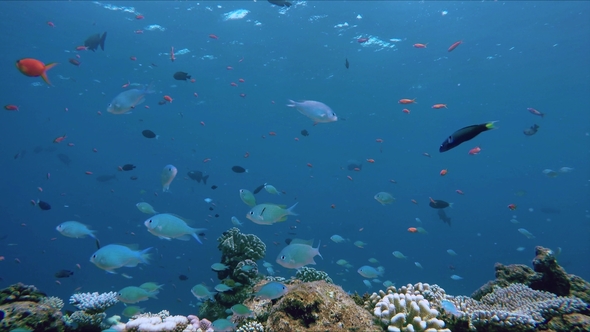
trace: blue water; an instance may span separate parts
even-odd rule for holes
[[[216,238],[231,226],[230,217],[236,215],[244,224],[241,232],[257,234],[267,245],[267,259],[280,276],[289,277],[295,273],[274,263],[287,238],[321,239],[323,260],[316,256],[317,265],[348,291],[376,291],[385,287],[378,283],[368,290],[356,270],[373,256],[386,269],[383,278],[399,285],[419,282],[438,283],[451,295],[469,294],[494,277],[494,263],[530,265],[536,244],[562,251],[558,260],[569,272],[590,280],[589,144],[590,134],[589,4],[585,2],[303,2],[284,11],[265,2],[218,2],[115,2],[122,10],[91,2],[0,2],[3,51],[0,55],[2,103],[19,105],[20,112],[2,110],[0,131],[2,179],[0,246],[0,288],[18,282],[33,284],[49,294],[66,299],[77,290],[105,292],[150,281],[166,284],[158,299],[140,303],[150,311],[168,309],[177,314],[197,313],[190,287],[202,282],[212,287],[219,282],[209,266],[220,259]],[[65,220],[77,220],[94,228],[103,245],[110,243],[136,243],[141,248],[154,247],[154,259],[151,265],[118,269],[134,279],[104,273],[88,261],[96,249],[93,239],[63,238],[54,228]],[[146,231],[143,221],[149,217],[134,207],[140,200],[152,204],[157,211],[174,213],[193,220],[193,226],[209,228],[204,243],[160,240]],[[266,181],[287,195],[257,194],[258,201],[291,205],[298,200],[297,216],[272,226],[255,225],[244,217],[250,209],[239,200],[238,189],[253,189]],[[111,115],[105,109],[126,82],[155,85],[155,91],[129,115]],[[286,105],[288,99],[322,101],[342,118],[337,122],[313,126],[311,121]],[[497,128],[441,155],[437,147],[456,129],[498,119]],[[19,73],[13,62],[28,57],[59,64],[47,73],[54,87]],[[108,31],[105,51],[74,51],[89,35]],[[435,210],[428,206],[429,197],[456,203],[445,212],[453,219],[451,228],[439,220]],[[169,193],[161,193],[160,172],[167,163],[179,168]],[[186,178],[190,169],[210,173],[207,187]],[[391,192],[398,201],[384,207],[372,198],[379,191]],[[242,19],[224,21],[224,14],[241,8],[251,11]],[[573,171],[549,179],[542,170],[574,167]],[[56,283],[53,274],[60,269],[74,270],[74,276]],[[172,73],[186,70],[197,82],[174,81]],[[345,170],[349,159],[364,161],[361,172]],[[53,207],[45,212],[29,203],[39,198]],[[536,135],[528,137],[521,132],[536,123],[541,127]],[[140,134],[146,128],[158,133],[159,139],[150,141]],[[138,166],[133,172],[119,172],[116,167],[130,162]],[[351,241],[337,245],[328,239],[336,233]],[[102,184],[95,176],[114,174],[118,179]],[[170,47],[190,52],[169,60]],[[408,233],[408,226],[426,228],[428,235]],[[347,271],[334,262],[344,258],[354,266]],[[417,104],[401,106],[397,100],[416,97]],[[233,164],[248,168],[248,174],[232,173]],[[525,228],[537,237],[529,240],[516,229]],[[528,112],[528,106],[547,114],[543,119]],[[67,167],[56,155],[65,154],[73,161]],[[351,245],[356,239],[368,243],[364,250]],[[174,98],[172,103],[157,105],[165,94]],[[395,259],[391,253],[397,249],[409,259]],[[459,39],[464,42],[449,54],[448,47]],[[430,109],[435,103],[448,103],[448,109]],[[467,152],[478,145],[483,151],[472,157]],[[67,62],[79,54],[79,68]],[[51,142],[66,133],[67,139],[58,145]],[[212,198],[216,208],[211,212],[205,198]],[[374,43],[358,43],[359,37],[370,37]],[[414,43],[428,43],[426,50],[412,47]],[[167,29],[150,31],[145,28],[155,24]],[[544,207],[560,211],[551,215],[541,212]],[[300,135],[302,128],[311,132],[307,138]],[[190,277],[186,282],[178,279],[179,273]],[[446,249],[459,253],[452,258]],[[515,215],[520,224],[509,222]],[[453,273],[464,279],[451,280]],[[506,207],[516,203],[515,212]],[[123,311],[120,304],[111,311]]]

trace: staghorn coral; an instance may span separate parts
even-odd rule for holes
[[[71,327],[75,329],[79,329],[90,332],[93,331],[101,331],[101,324],[106,317],[106,313],[88,313],[80,310],[76,311],[70,315],[66,315],[62,318],[67,327]]]
[[[236,332],[264,332],[264,326],[260,323],[257,321],[249,321],[239,327]]]
[[[429,290],[431,295],[437,293],[430,291],[430,285],[419,283],[414,285],[409,284],[398,289],[394,285],[388,288],[386,293],[380,290],[380,295],[373,293],[367,305],[369,308],[375,300],[380,298],[374,307],[373,314],[388,326],[388,331],[429,331],[450,332],[451,330],[445,328],[445,322],[437,318],[439,311],[430,308],[430,302],[421,294]],[[440,291],[437,285],[436,291]]]
[[[504,288],[496,287],[493,292],[485,295],[479,301],[469,297],[461,296],[453,297],[447,295],[447,300],[451,301],[455,306],[458,312],[462,314],[460,318],[453,318],[449,315],[445,314],[451,321],[450,325],[457,326],[456,330],[453,326],[453,331],[466,327],[472,331],[480,331],[483,327],[484,331],[504,331],[508,329],[512,331],[534,331],[539,324],[544,323],[554,317],[587,310],[585,303],[576,297],[563,297],[547,292],[534,290],[522,284],[512,284]]]
[[[116,292],[111,292],[99,294],[100,293],[96,292],[92,293],[77,293],[71,296],[68,302],[87,314],[96,314],[101,313],[105,311],[112,306],[118,303],[117,294]]]
[[[314,281],[323,280],[327,282],[328,283],[333,283],[333,281],[326,272],[322,271],[319,271],[313,268],[304,266],[299,269],[296,273],[295,278],[299,279],[304,282],[310,282]]]
[[[197,331],[198,327],[196,326],[200,323],[198,319],[195,320],[196,316],[191,316],[191,321],[187,317],[178,315],[174,316],[171,316],[168,311],[164,310],[156,314],[147,313],[138,315],[125,324],[124,332],[161,332],[165,331],[182,332],[186,332]],[[193,326],[193,322],[195,322]]]
[[[64,304],[63,300],[57,297],[52,296],[50,297],[43,298],[38,302],[41,304],[43,304],[51,307],[59,311],[60,310],[63,308]]]

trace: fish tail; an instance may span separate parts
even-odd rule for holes
[[[287,209],[288,215],[292,215],[297,216],[298,214],[293,211],[293,210],[298,203],[297,201],[294,205]]]
[[[193,229],[194,231],[192,234],[193,237],[201,244],[203,244],[198,235],[198,233],[201,233],[207,229],[198,228],[200,229]]]
[[[139,253],[138,257],[141,263],[148,264],[149,264],[149,260],[151,259],[151,254],[150,254],[147,252],[153,248],[151,247],[150,247],[143,250]]]
[[[156,290],[152,292],[148,292],[148,297],[151,298],[157,299],[159,298],[155,295],[159,294],[159,290]]]
[[[319,249],[321,245],[321,240],[319,240],[318,245],[319,246],[315,248],[317,251],[317,255],[320,256],[323,260],[323,256],[320,254]]]
[[[452,208],[454,207],[454,203],[449,203],[449,207]]]
[[[288,102],[291,103],[285,106],[292,107],[296,107],[296,102],[292,100],[289,99]]]
[[[495,126],[494,128],[494,123],[499,122],[499,120],[495,120],[497,121],[492,121],[485,124],[485,126],[488,130],[495,129],[497,128]]]
[[[100,40],[100,44],[101,50],[105,51],[104,50],[104,45],[106,38],[107,32],[104,32]]]

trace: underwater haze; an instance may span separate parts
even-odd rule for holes
[[[241,220],[240,232],[259,236],[268,248],[264,260],[273,264],[275,276],[292,277],[297,270],[282,267],[275,261],[289,239],[313,240],[321,255],[312,267],[324,271],[348,292],[377,292],[387,279],[398,286],[421,281],[442,286],[447,294],[468,295],[494,277],[494,263],[530,265],[537,245],[551,248],[566,271],[590,280],[590,112],[590,45],[590,4],[586,2],[545,2],[293,1],[292,7],[279,7],[260,1],[152,2],[0,2],[2,98],[0,161],[2,172],[0,247],[0,289],[17,282],[34,285],[48,294],[66,299],[75,292],[108,292],[150,281],[166,285],[157,298],[140,304],[152,313],[164,309],[184,314],[195,313],[196,300],[189,290],[201,282],[211,288],[220,282],[210,266],[221,259],[216,238],[233,226],[231,216]],[[141,250],[153,246],[151,264],[119,268],[110,275],[89,261],[97,247],[93,238],[69,238],[55,230],[63,221],[76,221],[90,226],[103,247],[108,244],[136,244]],[[191,220],[190,227],[207,228],[201,241],[162,240],[148,232],[144,222],[150,217],[135,206],[146,201],[157,211],[172,213]],[[265,183],[272,184],[281,195],[262,191],[255,195],[257,202],[293,206],[296,214],[271,225],[258,225],[245,217],[251,208],[240,200],[239,189],[253,190]],[[322,102],[338,116],[338,121],[318,123],[289,105],[289,100]],[[14,67],[17,60],[26,58],[57,65],[46,72],[51,85]],[[442,142],[463,140],[457,130],[494,121],[493,128],[447,151],[438,152]],[[123,115],[106,111],[120,93],[136,88]],[[178,169],[167,192],[163,191],[161,175],[168,164]],[[106,32],[103,49],[83,49],[87,38]],[[385,271],[375,281],[356,272],[365,264]],[[431,203],[438,200],[454,204],[442,210],[451,221],[443,221]],[[208,175],[207,184],[190,179],[190,170]],[[384,191],[396,199],[381,205],[374,197]],[[71,277],[55,279],[56,271],[71,270]],[[186,72],[192,79],[175,80],[176,72]],[[338,234],[345,240],[337,244],[329,238]],[[144,130],[151,130],[158,138],[145,137]],[[407,258],[395,258],[393,252],[402,252]],[[234,165],[248,170],[237,173]],[[350,266],[336,264],[341,258]]]

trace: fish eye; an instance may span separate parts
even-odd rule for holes
[[[281,260],[285,260],[286,258],[284,254],[282,257],[281,255]]]
[[[253,211],[250,211],[249,214],[252,215],[254,214]]]
[[[149,220],[149,223],[152,223],[153,220]]]
[[[96,255],[93,255],[92,258],[96,258]]]

